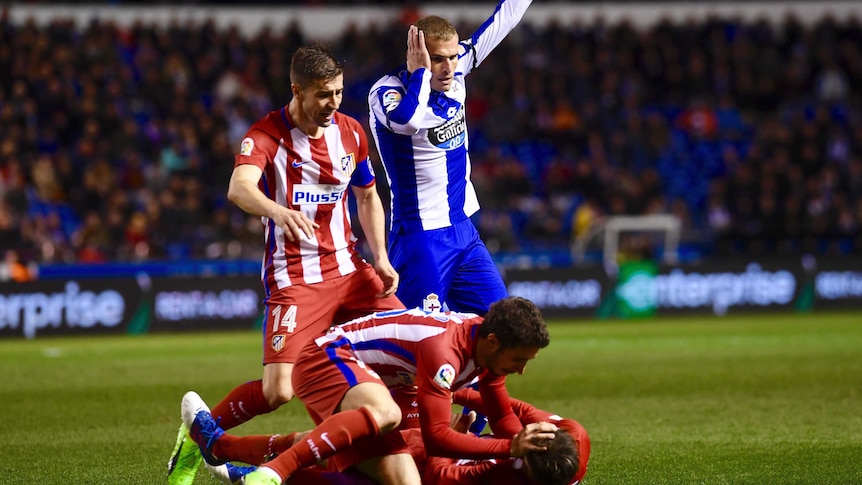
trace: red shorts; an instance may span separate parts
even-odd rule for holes
[[[292,374],[292,379],[296,396],[302,400],[310,416],[316,425],[335,413],[345,394],[350,388],[361,383],[370,382],[385,386],[377,374],[370,370],[347,349],[336,347],[331,349],[321,348],[312,341],[307,343],[296,362]],[[407,446],[399,431],[394,431],[365,440],[360,441],[329,459],[328,467],[333,470],[341,471],[370,458],[392,454],[409,452]]]
[[[356,271],[342,277],[313,284],[289,286],[272,294],[265,303],[263,326],[264,337],[263,350],[263,363],[294,363],[300,351],[305,344],[322,334],[333,325],[376,312],[406,308],[397,297],[375,298],[382,290],[383,284],[372,266],[366,263]]]

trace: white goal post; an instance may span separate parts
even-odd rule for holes
[[[604,237],[603,262],[605,267],[609,274],[617,274],[617,257],[620,233],[624,232],[645,231],[664,233],[664,247],[663,258],[665,263],[674,264],[678,261],[678,248],[681,230],[681,223],[678,217],[670,214],[654,214],[650,215],[629,215],[608,217],[594,225],[575,239],[571,247],[574,263],[582,263],[588,246],[591,240],[601,233]]]

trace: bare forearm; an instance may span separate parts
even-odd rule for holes
[[[386,237],[385,216],[382,205],[379,197],[373,196],[366,196],[357,199],[357,209],[358,217],[370,250],[376,263],[384,258],[388,261],[388,253],[386,247]]]
[[[228,199],[249,214],[264,217],[271,217],[275,208],[278,207],[276,203],[269,199],[258,189],[257,185],[245,180],[236,181],[232,180],[229,186],[228,195]]]

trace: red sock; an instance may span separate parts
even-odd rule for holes
[[[240,461],[252,465],[258,466],[287,450],[293,443],[296,432],[288,435],[253,435],[240,437],[228,434],[223,435],[213,446],[212,451],[213,455],[221,459],[229,459],[233,461]]]
[[[363,407],[356,410],[347,411],[335,414],[325,420],[303,439],[297,442],[286,451],[265,465],[278,473],[283,479],[292,475],[296,470],[316,463],[333,455],[337,452],[345,449],[358,440],[379,434],[379,429],[370,412]]]
[[[214,418],[220,419],[219,426],[225,430],[231,429],[257,416],[274,411],[267,402],[262,389],[262,380],[256,380],[239,385],[228,394],[225,398],[212,408],[211,413]]]

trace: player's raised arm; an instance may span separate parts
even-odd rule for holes
[[[470,38],[461,42],[464,52],[459,61],[458,69],[466,75],[474,68],[481,64],[488,56],[518,24],[533,0],[502,0],[497,6],[491,16],[474,32]]]

